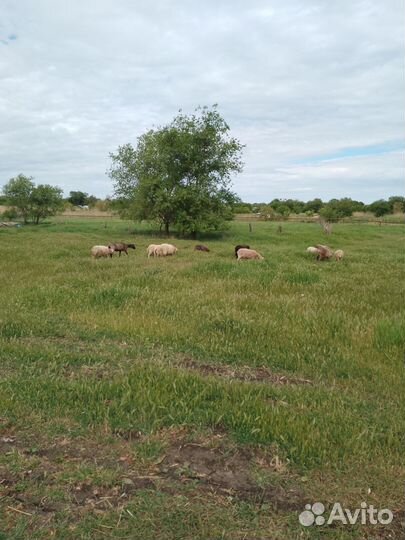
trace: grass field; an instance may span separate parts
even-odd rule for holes
[[[103,539],[107,538],[162,539],[398,539],[404,536],[405,425],[404,356],[405,329],[404,276],[404,226],[335,225],[333,235],[326,240],[319,225],[285,223],[280,235],[274,223],[254,223],[250,234],[246,223],[236,221],[222,237],[203,238],[211,253],[193,252],[194,241],[171,238],[180,250],[175,257],[147,260],[146,245],[165,241],[148,229],[115,219],[86,221],[60,219],[42,226],[0,231],[0,373],[0,539]],[[363,502],[394,511],[391,525],[340,525],[303,527],[297,519],[305,504],[320,501],[329,509],[336,502],[355,510]],[[90,246],[113,241],[135,242],[137,249],[114,259],[90,260]],[[318,263],[305,253],[306,246],[324,242],[347,253],[344,261]],[[232,253],[235,243],[248,243],[263,254],[266,260],[237,263]]]

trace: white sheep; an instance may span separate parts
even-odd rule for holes
[[[336,250],[334,253],[335,260],[338,261],[342,260],[344,256],[344,251],[342,250]]]
[[[154,256],[156,255],[155,251],[158,246],[154,244],[150,244],[147,249],[147,255],[149,259],[151,257],[149,256]]]
[[[112,259],[112,256],[114,252],[114,248],[110,246],[96,245],[91,248],[91,256],[96,259],[102,257],[106,257],[110,256]]]
[[[320,253],[318,248],[311,246],[312,247],[308,247],[306,251],[309,253],[313,254],[318,256],[319,254]]]
[[[163,243],[163,244],[156,246],[155,251],[155,255],[158,256],[168,256],[176,254],[178,250],[177,249],[174,245],[170,244]]]
[[[240,248],[237,252],[237,257],[238,261],[243,260],[254,260],[254,259],[258,260],[262,260],[265,258],[256,251],[252,249],[242,248]]]
[[[154,251],[154,256],[159,257],[164,256],[162,245],[156,245]]]

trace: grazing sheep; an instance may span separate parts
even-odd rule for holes
[[[235,247],[235,256],[237,259],[238,255],[238,253],[237,255],[239,249],[243,248],[248,249],[250,249],[250,246],[248,245],[238,245],[236,246]]]
[[[121,252],[125,252],[128,256],[128,251],[127,253],[128,248],[134,249],[135,251],[136,247],[135,244],[115,243],[113,243],[108,246],[112,248],[113,248],[115,252],[119,252],[119,256],[121,256]]]
[[[323,260],[332,258],[333,254],[332,250],[327,246],[323,245],[317,245],[315,246],[319,251],[319,253],[317,257],[317,260]]]
[[[157,246],[156,254],[159,256],[170,256],[176,254],[178,250],[175,246],[171,244],[164,243],[159,246]]]
[[[334,253],[335,260],[338,261],[342,260],[344,256],[344,251],[342,250],[336,250]]]
[[[195,250],[197,251],[208,252],[210,251],[209,248],[203,245],[196,245],[194,249]]]
[[[316,255],[317,260],[323,260],[332,258],[333,254],[333,251],[327,246],[321,245],[316,245],[316,247],[311,246],[307,248],[307,252]]]
[[[147,249],[147,255],[149,259],[151,257],[149,256],[154,256],[156,255],[155,251],[158,246],[154,244],[150,244]]]
[[[309,253],[313,254],[318,256],[320,252],[318,248],[311,246],[312,247],[308,247],[306,251]]]
[[[258,260],[262,260],[265,258],[256,251],[251,249],[241,248],[237,251],[237,255],[238,261],[243,260],[251,260],[255,259]]]
[[[159,257],[164,256],[163,251],[162,245],[156,245],[154,249],[154,251],[153,255],[157,257]]]
[[[114,250],[112,247],[108,246],[96,245],[98,246],[93,246],[91,249],[91,253],[92,257],[96,259],[102,257],[106,257],[110,256],[112,259],[112,257]]]

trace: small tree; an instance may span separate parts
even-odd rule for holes
[[[382,216],[390,213],[391,211],[391,207],[389,202],[384,200],[378,200],[369,205],[368,204],[367,210],[371,211],[376,217],[382,217]]]
[[[125,201],[126,210],[136,219],[156,220],[168,235],[171,226],[175,226],[181,231],[195,235],[198,231],[221,228],[224,221],[232,217],[233,205],[236,200],[235,196],[229,189],[231,174],[242,170],[241,154],[242,146],[237,140],[229,136],[229,127],[214,106],[211,111],[207,108],[197,109],[196,114],[189,116],[180,113],[169,125],[149,131],[140,137],[136,149],[129,144],[119,147],[117,154],[111,154],[112,164],[109,174],[114,182],[115,193],[121,201]]]
[[[288,218],[288,217],[291,213],[291,208],[286,204],[280,204],[277,208],[277,213],[281,215],[284,218]]]
[[[315,213],[318,213],[320,210],[324,205],[324,204],[320,198],[317,198],[307,202],[305,205],[305,210],[308,211]]]
[[[405,197],[401,196],[393,196],[388,199],[388,201],[390,205],[390,213],[396,214],[399,213],[403,213],[405,210]]]
[[[319,213],[319,221],[322,227],[325,234],[330,235],[332,232],[332,223],[338,221],[338,216],[336,210],[332,206],[328,204],[321,209]]]
[[[64,205],[63,196],[63,192],[60,188],[49,185],[39,185],[33,189],[31,197],[31,216],[34,223],[39,224],[40,220],[56,214],[63,209]]]
[[[3,191],[9,205],[15,207],[21,216],[23,217],[24,223],[28,223],[31,209],[31,198],[35,185],[32,177],[28,177],[20,173],[17,177],[10,179],[8,183],[4,186]]]
[[[330,204],[326,205],[321,209],[319,213],[320,217],[322,220],[330,223],[335,222],[337,221],[339,216],[337,212]]]
[[[79,191],[70,191],[68,200],[72,205],[76,206],[80,206],[87,205],[89,197],[88,193],[83,192]]]

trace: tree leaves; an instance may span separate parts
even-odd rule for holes
[[[133,148],[130,144],[119,147],[116,154],[110,154],[112,163],[109,174],[114,183],[115,194],[125,201],[135,219],[157,220],[169,233],[169,226],[174,225],[184,233],[219,228],[225,220],[230,218],[236,197],[229,189],[232,173],[241,172],[243,166],[241,155],[243,145],[236,139],[229,136],[229,127],[214,106],[211,110],[206,107],[197,109],[195,114],[188,116],[180,112],[170,124],[149,131],[138,138],[137,148]]]

